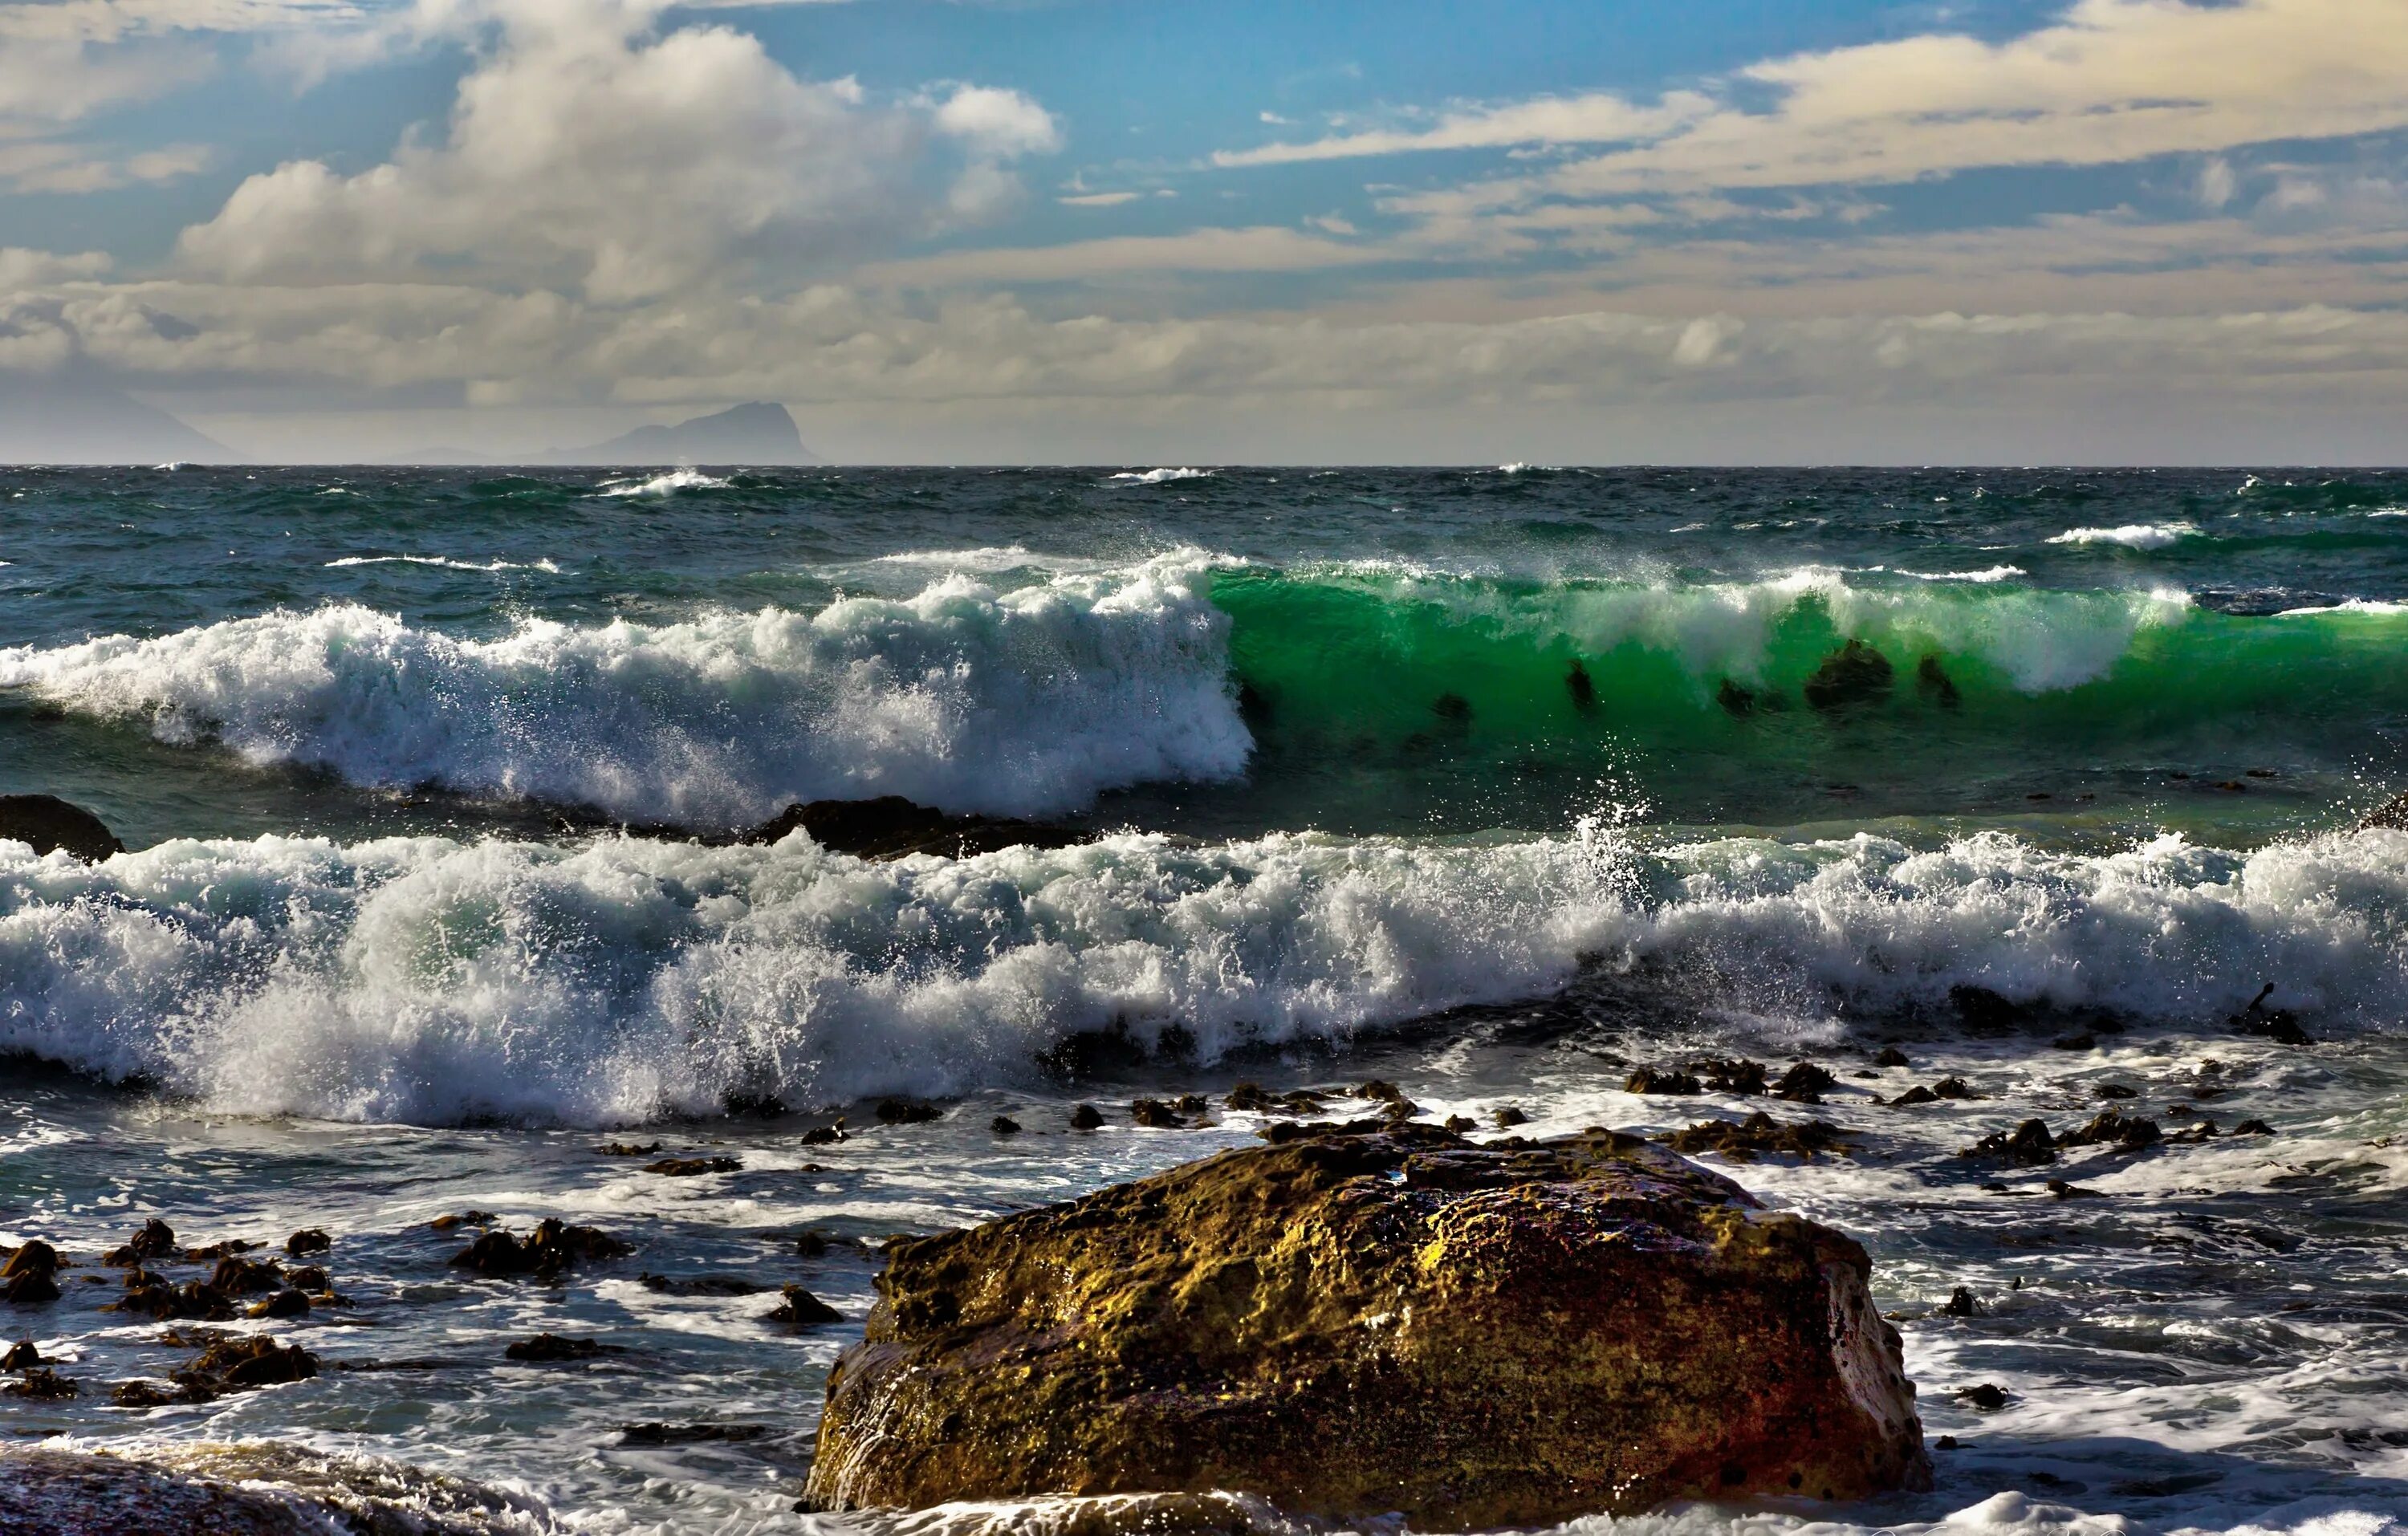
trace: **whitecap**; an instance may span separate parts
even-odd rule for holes
[[[1108,477],[1108,483],[1125,485],[1147,485],[1215,477],[1215,471],[1190,467],[1157,467],[1141,472],[1121,472]]]
[[[2078,527],[2052,537],[2046,542],[2053,544],[2082,546],[2106,544],[2139,550],[2154,550],[2170,546],[2184,538],[2197,536],[2200,531],[2194,523],[2177,523],[2128,524],[2113,527]]]
[[[600,489],[600,495],[617,497],[664,497],[686,492],[726,488],[733,482],[690,468],[680,468],[639,481],[607,481]]]
[[[403,554],[399,555],[358,556],[340,557],[325,563],[326,568],[354,567],[385,564],[408,564],[470,572],[489,573],[521,568],[557,575],[560,567],[548,558],[524,563],[498,560],[482,565],[443,557]]]

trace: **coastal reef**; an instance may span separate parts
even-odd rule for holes
[[[1928,1484],[1930,1471],[1897,1334],[1872,1308],[1866,1252],[1851,1239],[1797,1216],[1767,1212],[1731,1183],[1635,1137],[1598,1129],[1560,1140],[1475,1142],[1436,1127],[1364,1121],[1312,1126],[1069,1202],[894,1246],[863,1342],[846,1351],[831,1376],[807,1495],[820,1508],[927,1507],[951,1500],[1224,1491],[1258,1496],[1295,1514],[1345,1519],[1399,1513],[1419,1529],[1549,1525],[1585,1514],[1638,1512],[1674,1499],[1772,1495],[1840,1500]]]

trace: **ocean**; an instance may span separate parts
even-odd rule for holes
[[[345,1306],[272,1327],[322,1358],[318,1379],[204,1403],[126,1408],[111,1385],[168,1371],[159,1325],[66,1299],[1,1309],[78,1396],[0,1401],[0,1430],[75,1444],[262,1440],[391,1459],[508,1490],[526,1529],[666,1533],[858,1527],[793,1512],[829,1365],[872,1301],[877,1243],[1071,1196],[1253,1140],[1265,1116],[1217,1107],[1239,1084],[1398,1084],[1426,1114],[1661,1133],[1758,1112],[1837,1127],[1853,1143],[1810,1157],[1706,1153],[1701,1160],[1860,1240],[1904,1340],[1939,1486],[1870,1505],[1695,1506],[1600,1529],[2396,1535],[2408,1529],[2408,831],[2359,825],[2408,781],[2408,471],[1461,469],[0,469],[0,792],[63,796],[99,813],[133,851],[92,867],[0,841],[0,1244],[39,1237],[89,1262],[153,1215],[185,1241],[271,1240],[311,1227]],[[1070,827],[1065,847],[869,862],[816,846],[725,838],[798,801],[892,796]],[[554,1287],[464,1278],[429,1222],[561,1215],[631,1242],[637,1255]],[[1820,1104],[1626,1091],[1640,1069],[1741,1056],[1834,1074]],[[2069,1145],[2032,1162],[1967,1150],[2035,1117],[2061,1137],[2105,1111],[2149,1117],[2164,1136],[2143,1149]],[[908,1532],[1067,1529],[1043,1508],[888,1522]],[[561,1365],[506,1359],[540,1330],[622,1352]],[[1139,1127],[1126,1106],[1193,1092],[1217,1106],[1184,1127]],[[776,1286],[801,1283],[846,1322],[781,1330]],[[645,1170],[654,1156],[732,1159],[694,1176]],[[936,1120],[880,1118],[882,1099],[929,1101]]]

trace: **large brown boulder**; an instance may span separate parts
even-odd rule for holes
[[[1589,1513],[1640,1511],[1671,1499],[1769,1494],[1845,1499],[1928,1484],[1930,1472],[1896,1334],[1873,1310],[1866,1252],[1852,1240],[1798,1216],[1766,1212],[1731,1183],[1634,1137],[1598,1130],[1564,1140],[1475,1142],[1436,1128],[1362,1123],[1226,1154],[1068,1203],[893,1247],[865,1342],[845,1352],[831,1376],[808,1493],[824,1508],[924,1507],[953,1500],[1226,1490],[1260,1495],[1292,1513],[1347,1519],[1399,1512],[1423,1529],[1547,1525]]]

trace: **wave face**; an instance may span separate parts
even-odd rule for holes
[[[534,619],[496,640],[460,639],[351,604],[232,620],[148,640],[114,637],[64,648],[0,651],[0,682],[89,715],[141,720],[168,741],[217,740],[256,762],[303,764],[370,786],[441,785],[463,792],[590,806],[631,818],[700,825],[757,822],[791,800],[896,794],[952,811],[1025,814],[1079,807],[1105,788],[1147,780],[1211,780],[1241,772],[1251,744],[1224,681],[1227,620],[1206,600],[1207,562],[1183,554],[1003,592],[963,575],[941,578],[910,598],[840,598],[819,611],[711,612],[675,624],[584,627]]]
[[[940,1095],[1027,1080],[1041,1054],[1078,1033],[1113,1028],[1212,1058],[1242,1044],[1344,1036],[1470,1004],[1552,992],[1587,965],[1650,969],[1721,1008],[1809,1026],[1839,1000],[1873,1011],[1942,1001],[1956,985],[2195,1026],[2237,1010],[2270,978],[2327,1027],[2382,1027],[2408,979],[2408,834],[2377,830],[2229,854],[2167,838],[2112,855],[2057,854],[1992,832],[1921,851],[1869,834],[1803,845],[1728,838],[1643,852],[1595,830],[1570,839],[1452,844],[1289,834],[1200,847],[1132,833],[1077,848],[873,865],[823,852],[800,833],[773,847],[721,848],[611,837],[573,846],[411,838],[345,846],[313,839],[171,843],[91,868],[0,843],[0,1045],[118,1079],[146,1077],[222,1111],[427,1124],[490,1118],[602,1125],[718,1111],[731,1095],[773,1095],[800,1107],[884,1094]]]
[[[0,651],[0,682],[86,715],[141,722],[168,742],[218,741],[257,762],[305,765],[367,787],[442,786],[472,795],[588,805],[637,820],[725,825],[760,820],[793,799],[898,794],[953,811],[1061,814],[1138,783],[1224,781],[1254,771],[1329,782],[1332,763],[1365,773],[1338,824],[1428,777],[1436,754],[1486,772],[1542,762],[1577,775],[1641,753],[1682,762],[1670,785],[1808,771],[1928,785],[1978,764],[2143,762],[2220,739],[2329,771],[2346,768],[2368,722],[2408,711],[2408,607],[2356,601],[2264,615],[2225,613],[2169,588],[2051,590],[2001,578],[1998,570],[1801,570],[1755,581],[1545,580],[1439,572],[1389,563],[1283,568],[1185,552],[1135,563],[1054,561],[1013,546],[881,560],[852,570],[923,583],[911,596],[838,597],[817,611],[707,612],[679,624],[584,626],[530,619],[498,639],[459,639],[351,604],[222,622],[159,638]],[[1836,717],[1805,707],[1806,682],[1847,641],[1873,646],[1893,669],[1885,693]]]

